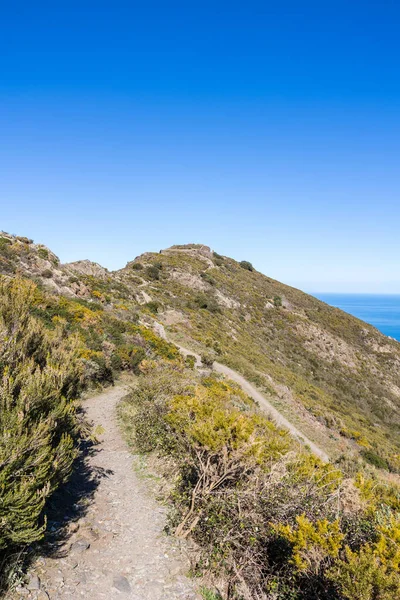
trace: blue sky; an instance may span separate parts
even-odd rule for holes
[[[399,258],[400,184],[400,6],[397,1],[273,2],[152,2],[92,1],[25,2],[16,0],[3,5],[0,26],[0,229],[29,236],[48,245],[65,261],[88,258],[117,269],[141,252],[163,248],[175,243],[202,242],[227,255],[248,260],[266,274],[309,291],[400,292]]]

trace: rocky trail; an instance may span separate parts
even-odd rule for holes
[[[190,565],[186,550],[179,547],[179,541],[164,534],[167,508],[158,504],[150,492],[146,483],[133,468],[135,458],[128,449],[120,433],[116,415],[116,406],[126,392],[124,387],[115,387],[85,401],[84,406],[88,419],[101,428],[98,445],[94,446],[84,459],[88,479],[86,483],[93,490],[81,507],[82,515],[68,524],[68,533],[48,556],[39,558],[32,566],[28,585],[16,589],[19,596],[34,600],[75,600],[79,598],[94,600],[197,600],[196,586],[186,575]]]
[[[132,455],[122,437],[117,420],[116,406],[128,389],[121,386],[109,389],[83,402],[88,420],[93,423],[99,443],[86,452],[82,462],[84,475],[78,485],[82,488],[77,498],[75,517],[65,516],[66,524],[55,522],[55,541],[46,555],[38,558],[31,568],[28,584],[17,588],[17,595],[32,600],[74,600],[79,597],[94,600],[115,600],[120,598],[130,600],[200,600],[194,582],[187,577],[190,564],[187,546],[182,547],[178,540],[164,534],[168,509],[157,503],[147,484],[134,468],[139,459]],[[279,426],[283,427],[325,461],[329,460],[327,454],[306,437],[291,423],[248,381],[235,371],[215,361],[214,370],[237,382]],[[202,368],[200,356],[176,343],[183,355],[193,354],[198,368]],[[154,322],[154,328],[161,337],[167,338],[164,326]]]

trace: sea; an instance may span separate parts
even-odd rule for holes
[[[339,308],[352,315],[374,326],[384,334],[400,341],[400,295],[356,294],[322,293],[312,293],[315,297],[332,306]]]

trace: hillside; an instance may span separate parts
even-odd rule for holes
[[[85,514],[89,504],[83,488],[76,491],[82,500],[69,506],[65,487],[83,455],[87,457],[86,475],[96,481],[95,438],[78,401],[83,391],[115,383],[126,372],[132,387],[117,409],[127,442],[150,464],[159,483],[157,493],[170,508],[167,530],[179,539],[191,539],[197,546],[191,572],[206,579],[204,599],[261,600],[390,600],[400,593],[399,469],[399,345],[366,324],[303,293],[256,272],[248,261],[237,262],[200,245],[175,246],[158,253],[145,253],[115,273],[87,260],[63,265],[49,249],[26,238],[0,234],[0,472],[1,503],[0,516],[0,588],[16,580],[15,563],[38,549],[38,541],[60,535],[67,553],[70,534],[64,533],[71,509]],[[90,529],[98,545],[84,555],[88,574],[95,564],[99,577],[83,581],[87,593],[104,595],[103,585],[141,591],[151,583],[151,569],[143,564],[144,577],[132,573],[127,545],[149,539],[143,527],[137,542],[136,519],[152,524],[155,505],[147,501],[135,478],[123,476],[131,460],[119,437],[114,407],[123,392],[120,388],[92,398],[92,404],[107,402],[88,412],[101,416],[102,450],[114,457],[119,485],[100,485],[89,501],[91,511],[99,516],[100,534]],[[60,599],[76,593],[75,563],[62,560],[47,573],[43,561],[38,565],[52,590],[52,574],[60,584],[58,591]],[[113,576],[104,568],[109,550],[102,524],[111,513],[117,515],[122,542],[112,545],[115,569],[122,560],[127,568],[123,575]],[[169,570],[171,561],[157,558],[165,574],[153,597],[183,597],[172,591]],[[46,520],[56,495],[63,496],[64,510],[55,529]],[[84,519],[74,525],[72,532],[88,529]],[[116,440],[123,460],[114,456]],[[158,547],[159,528],[151,543]],[[115,497],[111,508],[103,496]],[[188,591],[193,586],[185,579],[182,585]],[[90,543],[79,541],[86,551]]]
[[[397,472],[400,468],[400,345],[365,323],[302,292],[278,282],[256,271],[246,262],[240,263],[211,251],[207,246],[196,245],[176,246],[157,253],[145,253],[117,272],[109,272],[97,264],[85,260],[65,265],[46,247],[26,239],[2,234],[0,241],[0,273],[20,273],[33,279],[46,289],[74,301],[87,302],[87,308],[111,319],[140,322],[154,328],[163,325],[169,339],[234,369],[254,384],[278,410],[333,458],[343,455],[361,454],[367,461]]]
[[[298,425],[307,436],[325,447],[333,455],[361,452],[366,459],[396,471],[399,467],[400,381],[400,345],[367,324],[300,291],[268,278],[245,263],[241,264],[212,252],[206,247],[170,248],[158,254],[143,254],[115,275],[128,286],[139,286],[139,302],[145,302],[143,308],[165,326],[169,338],[197,351],[210,353],[214,359],[235,369],[257,385],[276,407]]]
[[[398,471],[400,408],[400,345],[365,323],[302,292],[273,280],[253,270],[251,266],[211,252],[207,247],[188,246],[168,249],[159,254],[144,254],[117,273],[126,283],[138,281],[152,301],[148,306],[165,326],[171,339],[201,352],[207,350],[219,361],[234,368],[256,384],[284,414],[295,420],[308,436],[322,444],[334,455],[342,452],[361,451],[367,459],[379,462],[387,461],[391,469]]]

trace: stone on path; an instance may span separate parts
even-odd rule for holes
[[[113,587],[117,589],[119,591],[123,593],[130,593],[131,589],[131,587],[127,578],[121,575],[115,575],[113,579]]]
[[[90,545],[88,541],[84,539],[79,539],[71,545],[70,550],[74,553],[79,553],[83,552],[88,549]]]
[[[29,580],[26,586],[27,589],[31,591],[35,591],[40,590],[40,581],[39,577],[35,574],[31,574],[29,578]]]

